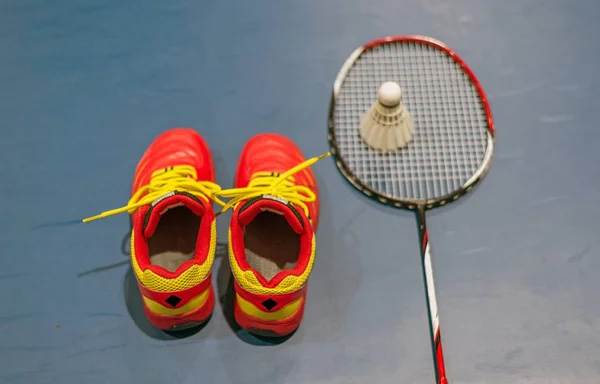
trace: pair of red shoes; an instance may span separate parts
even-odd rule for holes
[[[142,296],[146,314],[151,323],[160,329],[172,331],[200,325],[208,320],[214,309],[215,298],[212,280],[212,269],[217,243],[216,220],[213,203],[223,206],[222,211],[233,209],[228,236],[229,259],[234,278],[235,298],[234,318],[243,329],[262,335],[281,336],[289,334],[299,327],[304,311],[308,280],[315,258],[315,231],[318,225],[319,203],[317,183],[309,167],[329,154],[307,160],[292,140],[277,134],[260,134],[248,141],[239,159],[233,189],[224,190],[216,183],[212,155],[206,142],[196,131],[186,128],[174,128],[158,136],[143,155],[135,171],[131,198],[127,206],[83,220],[85,222],[128,211],[132,219],[131,248],[131,264]]]

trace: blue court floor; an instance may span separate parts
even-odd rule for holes
[[[433,370],[415,217],[412,213],[381,208],[350,189],[329,159],[314,165],[322,193],[322,216],[318,236],[318,257],[311,281],[305,319],[299,331],[283,343],[267,343],[238,330],[231,321],[231,303],[226,294],[230,276],[222,257],[218,258],[214,275],[221,299],[209,324],[199,332],[176,337],[154,330],[144,318],[140,298],[121,243],[129,228],[126,214],[86,224],[74,221],[126,203],[135,164],[148,144],[164,129],[183,125],[200,130],[213,150],[220,184],[230,188],[240,150],[248,138],[263,131],[283,133],[296,141],[308,157],[327,152],[326,121],[332,82],[344,60],[360,44],[385,35],[426,34],[446,42],[470,64],[489,96],[497,128],[497,149],[489,175],[471,195],[428,216],[449,383],[482,384],[600,384],[600,127],[598,120],[600,109],[600,2],[596,0],[434,0],[228,1],[6,0],[0,3],[0,218],[0,383],[26,383],[347,384],[433,383]],[[228,214],[219,221],[219,241],[225,242]]]

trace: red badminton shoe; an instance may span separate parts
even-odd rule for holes
[[[220,196],[231,199],[222,211],[234,208],[229,229],[229,258],[234,278],[235,300],[234,315],[238,324],[249,332],[265,336],[286,336],[298,328],[303,316],[307,293],[307,284],[315,258],[315,231],[318,225],[319,213],[319,201],[317,184],[313,172],[308,167],[330,154],[306,160],[300,150],[291,140],[277,134],[259,134],[247,143],[240,157],[236,173],[234,189],[221,191]]]
[[[131,245],[131,264],[142,296],[145,312],[150,322],[159,329],[173,331],[200,325],[206,321],[212,313],[215,301],[211,277],[216,245],[216,225],[211,196],[221,188],[215,183],[215,173],[210,149],[202,137],[195,131],[185,128],[176,128],[167,131],[158,136],[146,151],[140,161],[135,172],[131,198],[126,206],[83,220],[85,222],[128,211],[132,222]]]

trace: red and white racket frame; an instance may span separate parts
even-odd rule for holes
[[[436,207],[443,206],[459,198],[473,189],[478,182],[482,180],[489,168],[494,150],[495,129],[491,109],[486,95],[479,81],[471,70],[459,55],[442,42],[430,37],[419,35],[408,35],[406,36],[390,36],[375,40],[361,46],[354,51],[345,62],[335,79],[330,105],[328,124],[328,140],[332,156],[339,170],[347,181],[363,194],[380,203],[397,208],[412,210],[416,212],[421,242],[421,250],[423,273],[424,277],[433,356],[436,379],[436,384],[448,384],[446,375],[440,330],[439,312],[435,290],[431,253],[425,218],[425,211]],[[382,194],[374,190],[358,179],[345,163],[338,151],[335,135],[334,115],[336,100],[341,90],[344,79],[358,58],[367,51],[381,45],[396,42],[409,42],[427,44],[443,51],[455,60],[470,78],[479,93],[487,119],[488,127],[488,138],[487,149],[478,169],[457,191],[436,199],[420,200],[399,200]]]

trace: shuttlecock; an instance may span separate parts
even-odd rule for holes
[[[377,99],[363,116],[360,121],[360,134],[365,144],[374,149],[386,152],[398,150],[404,147],[411,141],[413,134],[413,125],[411,117],[402,104],[402,92],[400,86],[394,82],[386,82],[379,88]]]

